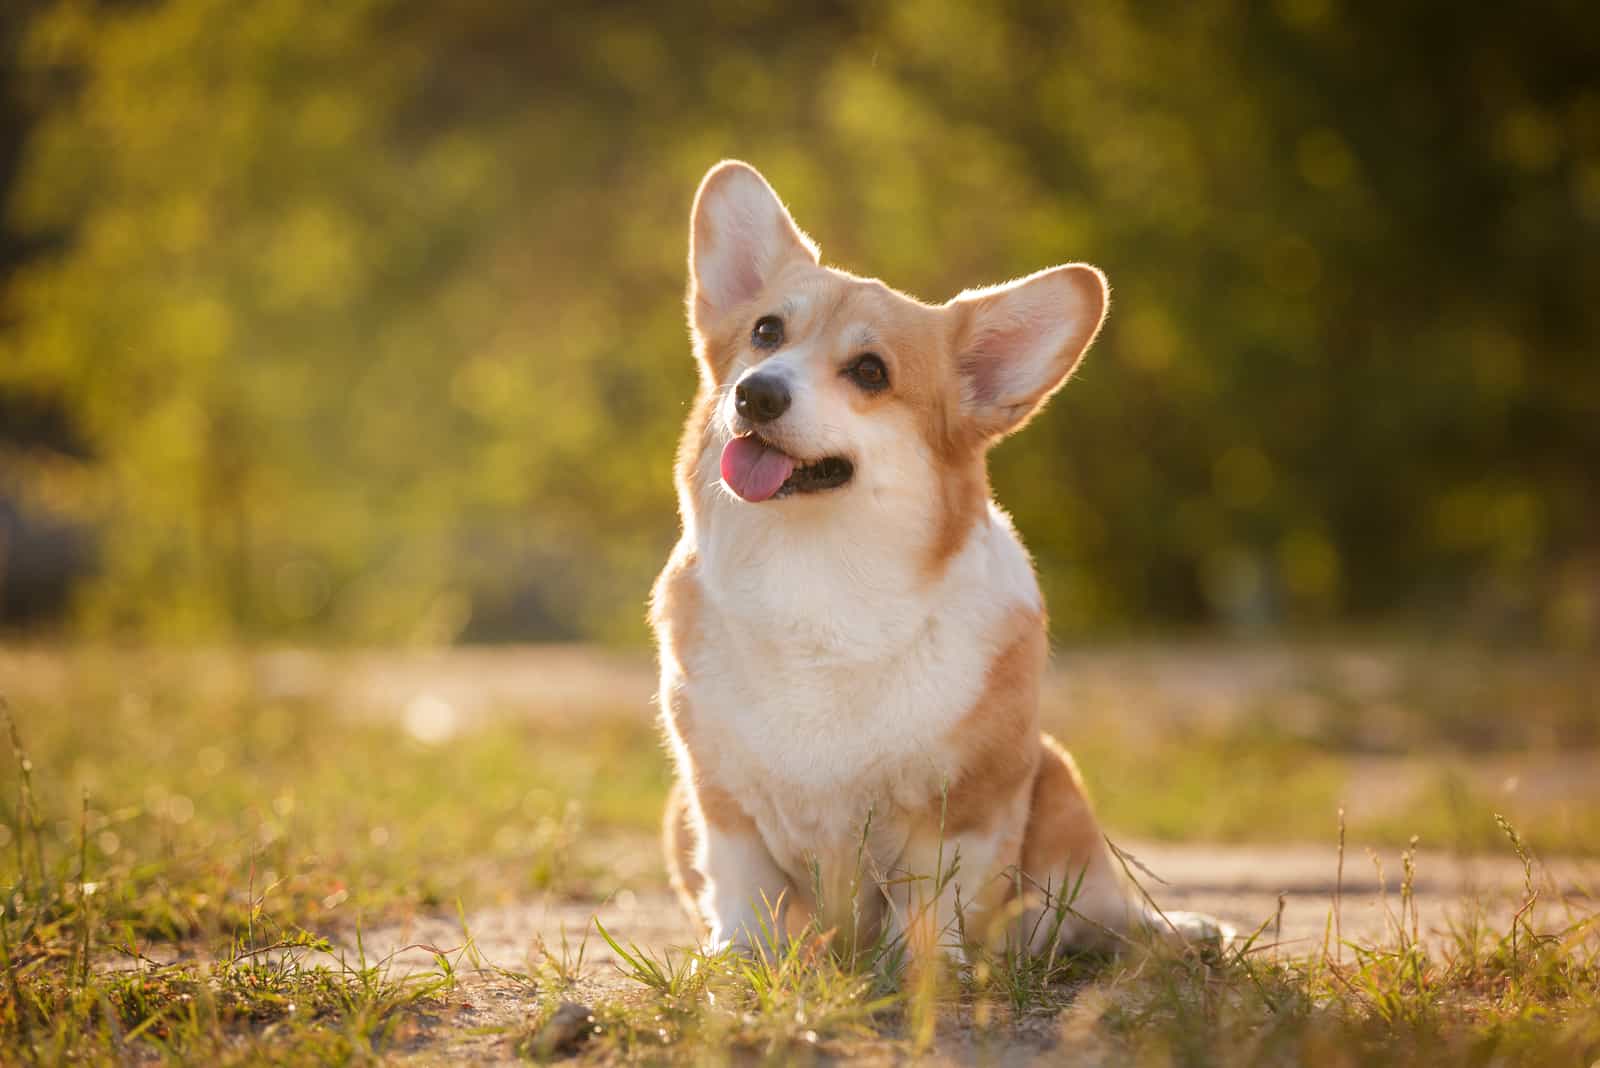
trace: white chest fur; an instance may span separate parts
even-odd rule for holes
[[[879,527],[870,531],[836,519],[816,529],[792,520],[774,524],[747,507],[711,516],[697,531],[697,557],[704,600],[695,655],[686,663],[683,684],[696,721],[695,759],[751,813],[777,862],[798,879],[810,858],[855,851],[869,810],[875,830],[869,848],[881,863],[890,863],[904,841],[907,812],[924,812],[959,765],[943,740],[979,698],[1009,615],[1021,607],[1038,608],[1039,596],[1031,567],[1004,514],[992,506],[938,581],[917,576],[918,559]]]

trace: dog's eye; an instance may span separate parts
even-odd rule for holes
[[[769,315],[761,317],[756,323],[752,332],[752,342],[755,347],[762,349],[774,349],[781,345],[784,339],[784,325],[782,320],[776,316]]]
[[[867,353],[859,356],[846,367],[844,373],[861,388],[869,392],[878,392],[889,386],[889,376],[886,366],[880,357],[872,353]]]

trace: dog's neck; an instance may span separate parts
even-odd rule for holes
[[[742,503],[710,485],[685,523],[693,538],[708,606],[775,657],[799,656],[821,665],[872,664],[895,658],[915,644],[940,617],[980,602],[1037,604],[1038,596],[1032,573],[1004,515],[984,502],[956,548],[930,569],[929,542],[938,529],[939,503],[928,496],[908,495],[885,510],[878,501],[852,508],[846,501],[782,501],[777,508]]]

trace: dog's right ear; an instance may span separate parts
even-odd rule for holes
[[[691,327],[701,339],[724,315],[758,295],[779,269],[799,256],[815,263],[819,257],[816,245],[797,227],[772,188],[752,166],[729,159],[713,167],[701,182],[691,215],[688,312]]]

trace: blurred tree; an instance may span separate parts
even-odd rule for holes
[[[115,7],[63,1],[31,19],[19,69],[38,112],[9,216],[26,235],[69,235],[59,253],[27,264],[9,287],[0,387],[61,398],[93,459],[27,465],[30,490],[102,531],[99,571],[81,590],[85,625],[160,633],[335,633],[382,638],[640,636],[641,596],[673,533],[670,449],[693,387],[680,304],[687,200],[706,165],[733,154],[765,169],[831,259],[931,299],[1066,259],[1104,265],[1118,294],[1106,339],[1046,418],[996,454],[995,481],[1037,555],[1061,629],[1220,620],[1248,627],[1476,605],[1580,641],[1595,635],[1600,435],[1600,92],[1593,7],[1550,2],[1536,12],[1432,4],[1346,7],[1324,0],[1163,5],[921,2],[785,8],[712,3],[693,17],[622,5],[168,0]]]

